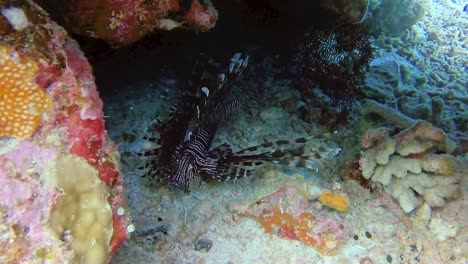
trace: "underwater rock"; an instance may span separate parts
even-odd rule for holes
[[[391,137],[389,130],[381,128],[368,130],[362,140],[362,146],[365,150],[362,154],[359,164],[364,177],[371,180],[376,185],[381,184],[385,190],[398,200],[402,209],[407,213],[411,213],[424,202],[433,207],[440,207],[445,206],[447,200],[459,197],[461,193],[460,180],[460,174],[457,170],[455,157],[449,154],[455,149],[455,145],[440,128],[433,127],[429,122],[420,121],[411,127]]]
[[[398,86],[402,82],[401,78],[400,67],[400,62],[393,57],[380,57],[376,58],[370,63],[370,67],[368,72],[366,72],[364,81],[363,85],[364,87],[360,89],[360,92],[364,94],[368,98],[370,98],[383,103],[391,102],[395,102],[394,93],[394,88]]]
[[[397,36],[418,22],[432,5],[432,0],[401,1],[399,0],[355,0],[351,1],[341,0],[321,0],[321,6],[341,16],[343,20],[356,24],[363,24],[367,26],[373,34],[377,34],[384,33],[391,36]]]
[[[352,23],[361,23],[367,19],[368,10],[370,2],[370,0],[355,0],[351,1],[347,0],[323,0],[319,2],[321,2],[321,6],[326,9],[331,10],[343,17],[346,20]]]
[[[264,110],[259,114],[260,118],[263,122],[270,122],[276,120],[284,119],[288,117],[288,114],[281,109],[282,108],[275,107],[271,107],[269,108]]]
[[[132,229],[125,211],[122,181],[119,175],[117,162],[119,157],[115,144],[110,141],[104,128],[103,105],[96,88],[91,67],[76,44],[61,27],[50,21],[47,14],[31,1],[8,0],[0,3],[0,30],[2,34],[0,41],[0,69],[1,73],[0,88],[4,96],[0,98],[1,119],[0,152],[0,263],[26,263],[46,262],[59,263],[79,262],[86,263],[106,263]]]
[[[391,36],[397,36],[403,33],[405,30],[410,28],[418,22],[422,18],[432,5],[432,0],[401,1],[399,0],[368,0],[367,14],[366,19],[362,21],[367,27],[368,25],[370,31],[376,34],[381,33]]]
[[[204,252],[208,252],[211,248],[213,244],[214,243],[210,240],[205,238],[201,238],[196,241],[194,246],[194,250]]]
[[[128,45],[138,40],[156,29],[169,30],[176,28],[190,28],[196,31],[207,31],[215,26],[218,16],[217,12],[214,8],[210,1],[201,1],[197,0],[185,1],[172,0],[170,1],[147,1],[133,0],[127,1],[109,0],[89,1],[81,0],[63,3],[63,1],[51,0],[40,0],[39,2],[46,10],[59,19],[59,22],[69,30],[74,33],[104,40],[112,46],[116,47]]]
[[[386,106],[377,102],[373,100],[366,100],[361,110],[361,114],[365,116],[372,115],[376,115],[382,118],[387,121],[389,121],[394,125],[399,128],[406,128],[412,125],[417,121],[408,117],[394,109]]]

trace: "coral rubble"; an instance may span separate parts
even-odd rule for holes
[[[127,226],[131,228],[128,217],[124,214],[123,187],[118,171],[118,154],[115,144],[110,141],[104,128],[102,102],[96,89],[91,67],[75,43],[64,30],[50,20],[45,12],[31,1],[0,1],[0,53],[0,91],[1,126],[0,141],[0,246],[0,263],[26,263],[106,263],[127,235]],[[11,250],[2,251],[5,247]]]
[[[365,149],[359,162],[363,176],[375,183],[383,185],[386,191],[390,192],[394,198],[398,200],[402,209],[408,213],[412,212],[424,202],[433,207],[441,207],[446,204],[446,200],[459,197],[461,190],[459,183],[460,178],[457,172],[455,158],[449,154],[455,149],[455,143],[449,139],[443,131],[423,120],[393,136],[390,136],[390,130],[385,128],[369,129],[363,137],[361,146]]]

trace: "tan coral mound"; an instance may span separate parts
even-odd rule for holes
[[[109,188],[98,178],[98,172],[83,159],[71,156],[66,156],[57,158],[55,169],[56,185],[61,189],[62,194],[58,199],[56,206],[50,217],[49,222],[50,227],[61,240],[71,240],[71,245],[75,253],[75,259],[77,263],[105,263],[107,259],[109,251],[109,242],[113,232],[112,225],[112,213],[111,208],[107,200],[109,196]]]
[[[401,207],[405,212],[410,213],[424,202],[433,207],[441,207],[445,205],[447,200],[459,197],[462,189],[459,184],[460,177],[457,173],[455,157],[449,154],[455,149],[455,145],[442,130],[425,121],[421,121],[392,137],[388,134],[390,130],[380,128],[367,131],[363,138],[362,146],[365,150],[362,155],[359,163],[362,174],[366,179],[370,179],[374,184],[381,185],[399,201]]]

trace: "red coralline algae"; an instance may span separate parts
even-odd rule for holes
[[[359,263],[362,264],[373,264],[373,263],[372,259],[366,256],[367,257],[361,258],[363,259],[360,259]]]
[[[26,29],[16,30],[14,26],[6,27],[4,23],[17,23],[0,17],[0,30],[5,33],[0,40],[0,48],[11,51],[10,54],[19,54],[35,65],[35,73],[30,82],[37,86],[51,101],[47,114],[41,119],[36,132],[19,140],[0,136],[0,183],[2,187],[0,191],[1,219],[9,232],[0,234],[0,248],[12,245],[14,250],[4,251],[0,250],[0,263],[9,263],[13,260],[25,263],[42,259],[63,263],[67,263],[73,260],[98,259],[97,263],[108,262],[118,247],[127,237],[127,227],[130,223],[127,215],[117,214],[117,210],[126,207],[123,198],[123,186],[118,170],[118,153],[115,144],[109,139],[105,130],[103,115],[103,104],[98,94],[92,73],[92,68],[74,41],[67,36],[66,32],[50,20],[43,10],[30,1],[11,0],[0,3],[0,10],[14,8],[15,12],[24,13]],[[69,232],[72,239],[62,239],[67,234],[62,229],[68,230],[70,223],[63,220],[67,213],[59,206],[64,203],[62,197],[86,194],[101,204],[105,213],[79,207],[72,214],[77,217],[83,214],[82,210],[101,217],[99,224],[107,230],[99,248],[89,251],[77,249],[78,233]],[[61,227],[47,225],[52,221],[61,223]],[[80,189],[81,183],[97,188]],[[66,182],[73,183],[70,188]]]
[[[191,23],[196,30],[201,31],[206,31],[213,27],[216,22],[218,17],[216,12],[212,11],[215,9],[209,10],[211,9],[204,6],[197,0],[193,0],[191,7],[184,17],[187,22]]]
[[[132,0],[127,1],[115,0],[99,0],[95,1],[81,0],[66,2],[55,0],[40,0],[41,5],[47,10],[59,17],[61,23],[72,32],[104,40],[114,47],[124,46],[133,43],[147,34],[156,29],[172,29],[175,27],[188,26],[193,28],[198,31],[206,31],[214,27],[217,20],[217,12],[208,1],[204,1],[203,4],[196,0],[189,1],[186,7],[188,10],[181,8],[181,3],[177,0],[152,1]]]
[[[297,240],[305,244],[313,247],[322,254],[327,255],[336,255],[338,246],[346,239],[346,231],[344,226],[340,220],[328,218],[318,219],[311,212],[311,205],[304,191],[295,187],[283,188],[272,194],[261,199],[247,207],[234,205],[230,208],[240,213],[254,218],[264,228],[265,232],[277,235],[279,237],[292,240]]]

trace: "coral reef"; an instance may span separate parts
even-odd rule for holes
[[[399,201],[401,208],[408,213],[412,212],[424,202],[433,207],[441,207],[446,204],[446,200],[459,197],[461,190],[459,183],[460,178],[457,172],[455,158],[449,154],[455,149],[455,143],[449,139],[443,131],[424,121],[421,121],[391,137],[389,129],[385,128],[369,129],[363,137],[361,145],[365,150],[362,154],[360,161],[360,168],[364,177],[375,183],[383,185],[386,191]]]
[[[74,33],[104,40],[115,47],[128,45],[143,37],[156,29],[171,30],[175,28],[185,27],[193,29],[197,31],[207,31],[213,27],[218,19],[218,15],[210,1],[201,1],[197,0],[185,1],[172,0],[168,1],[144,1],[140,0],[122,1],[111,0],[91,1],[81,0],[65,3],[55,0],[40,0],[39,2],[45,9],[58,18],[61,23],[68,29]]]
[[[426,13],[432,4],[432,0],[401,1],[397,0],[367,0],[365,6],[362,0],[356,1],[352,1],[334,0],[327,4],[327,6],[334,8],[339,14],[356,19],[357,17],[361,18],[356,23],[363,23],[374,34],[384,33],[385,35],[396,36],[402,33],[418,22]]]
[[[457,144],[456,155],[465,153],[468,148],[468,139],[467,132],[468,102],[466,65],[468,64],[468,51],[465,47],[468,23],[464,16],[444,3],[435,1],[436,8],[429,9],[426,15],[416,24],[410,30],[406,31],[398,37],[378,36],[374,43],[378,49],[376,51],[376,58],[371,64],[370,69],[365,78],[364,87],[360,90],[365,96],[382,104],[388,109],[394,109],[413,119],[423,119],[445,130]]]
[[[423,119],[443,128],[449,131],[462,128],[465,122],[466,110],[463,106],[464,97],[456,95],[458,89],[452,89],[453,96],[459,97],[455,100],[450,100],[449,96],[445,96],[439,91],[435,90],[428,93],[424,92],[431,86],[432,81],[420,70],[409,61],[400,55],[383,52],[380,56],[373,60],[364,80],[363,87],[360,91],[365,97],[376,101],[385,105],[385,109],[395,112],[389,108],[399,109],[400,113],[414,119]],[[375,109],[375,104],[370,106]],[[462,80],[458,80],[455,82],[462,82]]]
[[[344,18],[351,23],[362,24],[369,28],[372,33],[377,35],[382,33],[386,35],[395,36],[400,34],[418,22],[424,15],[431,6],[433,0],[426,0],[406,1],[402,2],[398,0],[355,0],[351,1],[341,0],[321,0],[321,6]]]
[[[0,245],[11,245],[13,249],[1,253],[0,262],[7,263],[14,261],[24,263],[66,263],[73,261],[84,263],[106,263],[132,229],[128,217],[124,214],[123,187],[118,171],[118,154],[115,144],[110,141],[104,128],[103,105],[95,86],[91,67],[75,43],[62,28],[50,21],[47,14],[31,1],[0,1],[0,27],[1,75],[0,90],[5,91],[0,98],[2,132],[0,136],[0,181],[2,188],[0,192]]]

